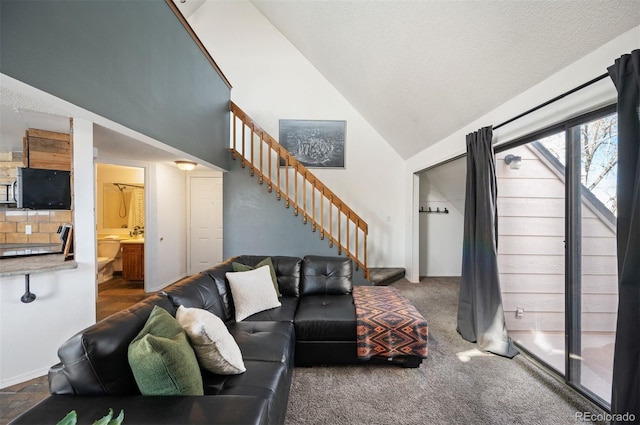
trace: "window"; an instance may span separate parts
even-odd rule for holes
[[[612,107],[575,119],[512,144],[496,154],[497,161],[499,234],[498,241],[498,257],[506,324],[510,336],[524,349],[561,375],[567,382],[606,407],[610,402],[617,309],[617,268],[615,219],[616,207],[617,135],[617,113]],[[502,161],[509,155],[520,157],[521,161]]]

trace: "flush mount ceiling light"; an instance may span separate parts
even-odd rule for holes
[[[178,161],[174,161],[177,166],[180,170],[186,171],[190,171],[194,169],[197,165],[197,163],[195,162],[184,160],[176,160]]]
[[[511,169],[519,169],[521,165],[522,161],[522,160],[521,156],[511,155],[513,154],[509,154],[505,156],[504,161],[507,165],[508,164]]]

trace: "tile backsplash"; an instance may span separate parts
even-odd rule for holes
[[[61,243],[57,231],[59,225],[72,222],[72,215],[70,210],[0,210],[0,243]],[[27,235],[25,229],[27,225],[31,225],[31,234]]]

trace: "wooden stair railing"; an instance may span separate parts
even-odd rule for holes
[[[310,222],[312,231],[319,231],[320,239],[327,237],[330,247],[337,246],[339,255],[343,253],[353,260],[357,269],[362,268],[366,279],[370,279],[367,264],[367,240],[368,224],[361,218],[290,153],[235,104],[230,101],[230,110],[232,114],[232,149],[233,159],[240,158],[242,168],[248,166],[252,176],[257,174],[259,183],[266,183],[269,192],[276,191],[277,200],[284,199],[285,208],[293,207],[294,216],[302,213],[303,224]]]

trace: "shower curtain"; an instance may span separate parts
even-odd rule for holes
[[[133,229],[137,226],[144,229],[144,189],[135,188],[132,192],[130,200],[129,214],[128,217],[128,228]]]

